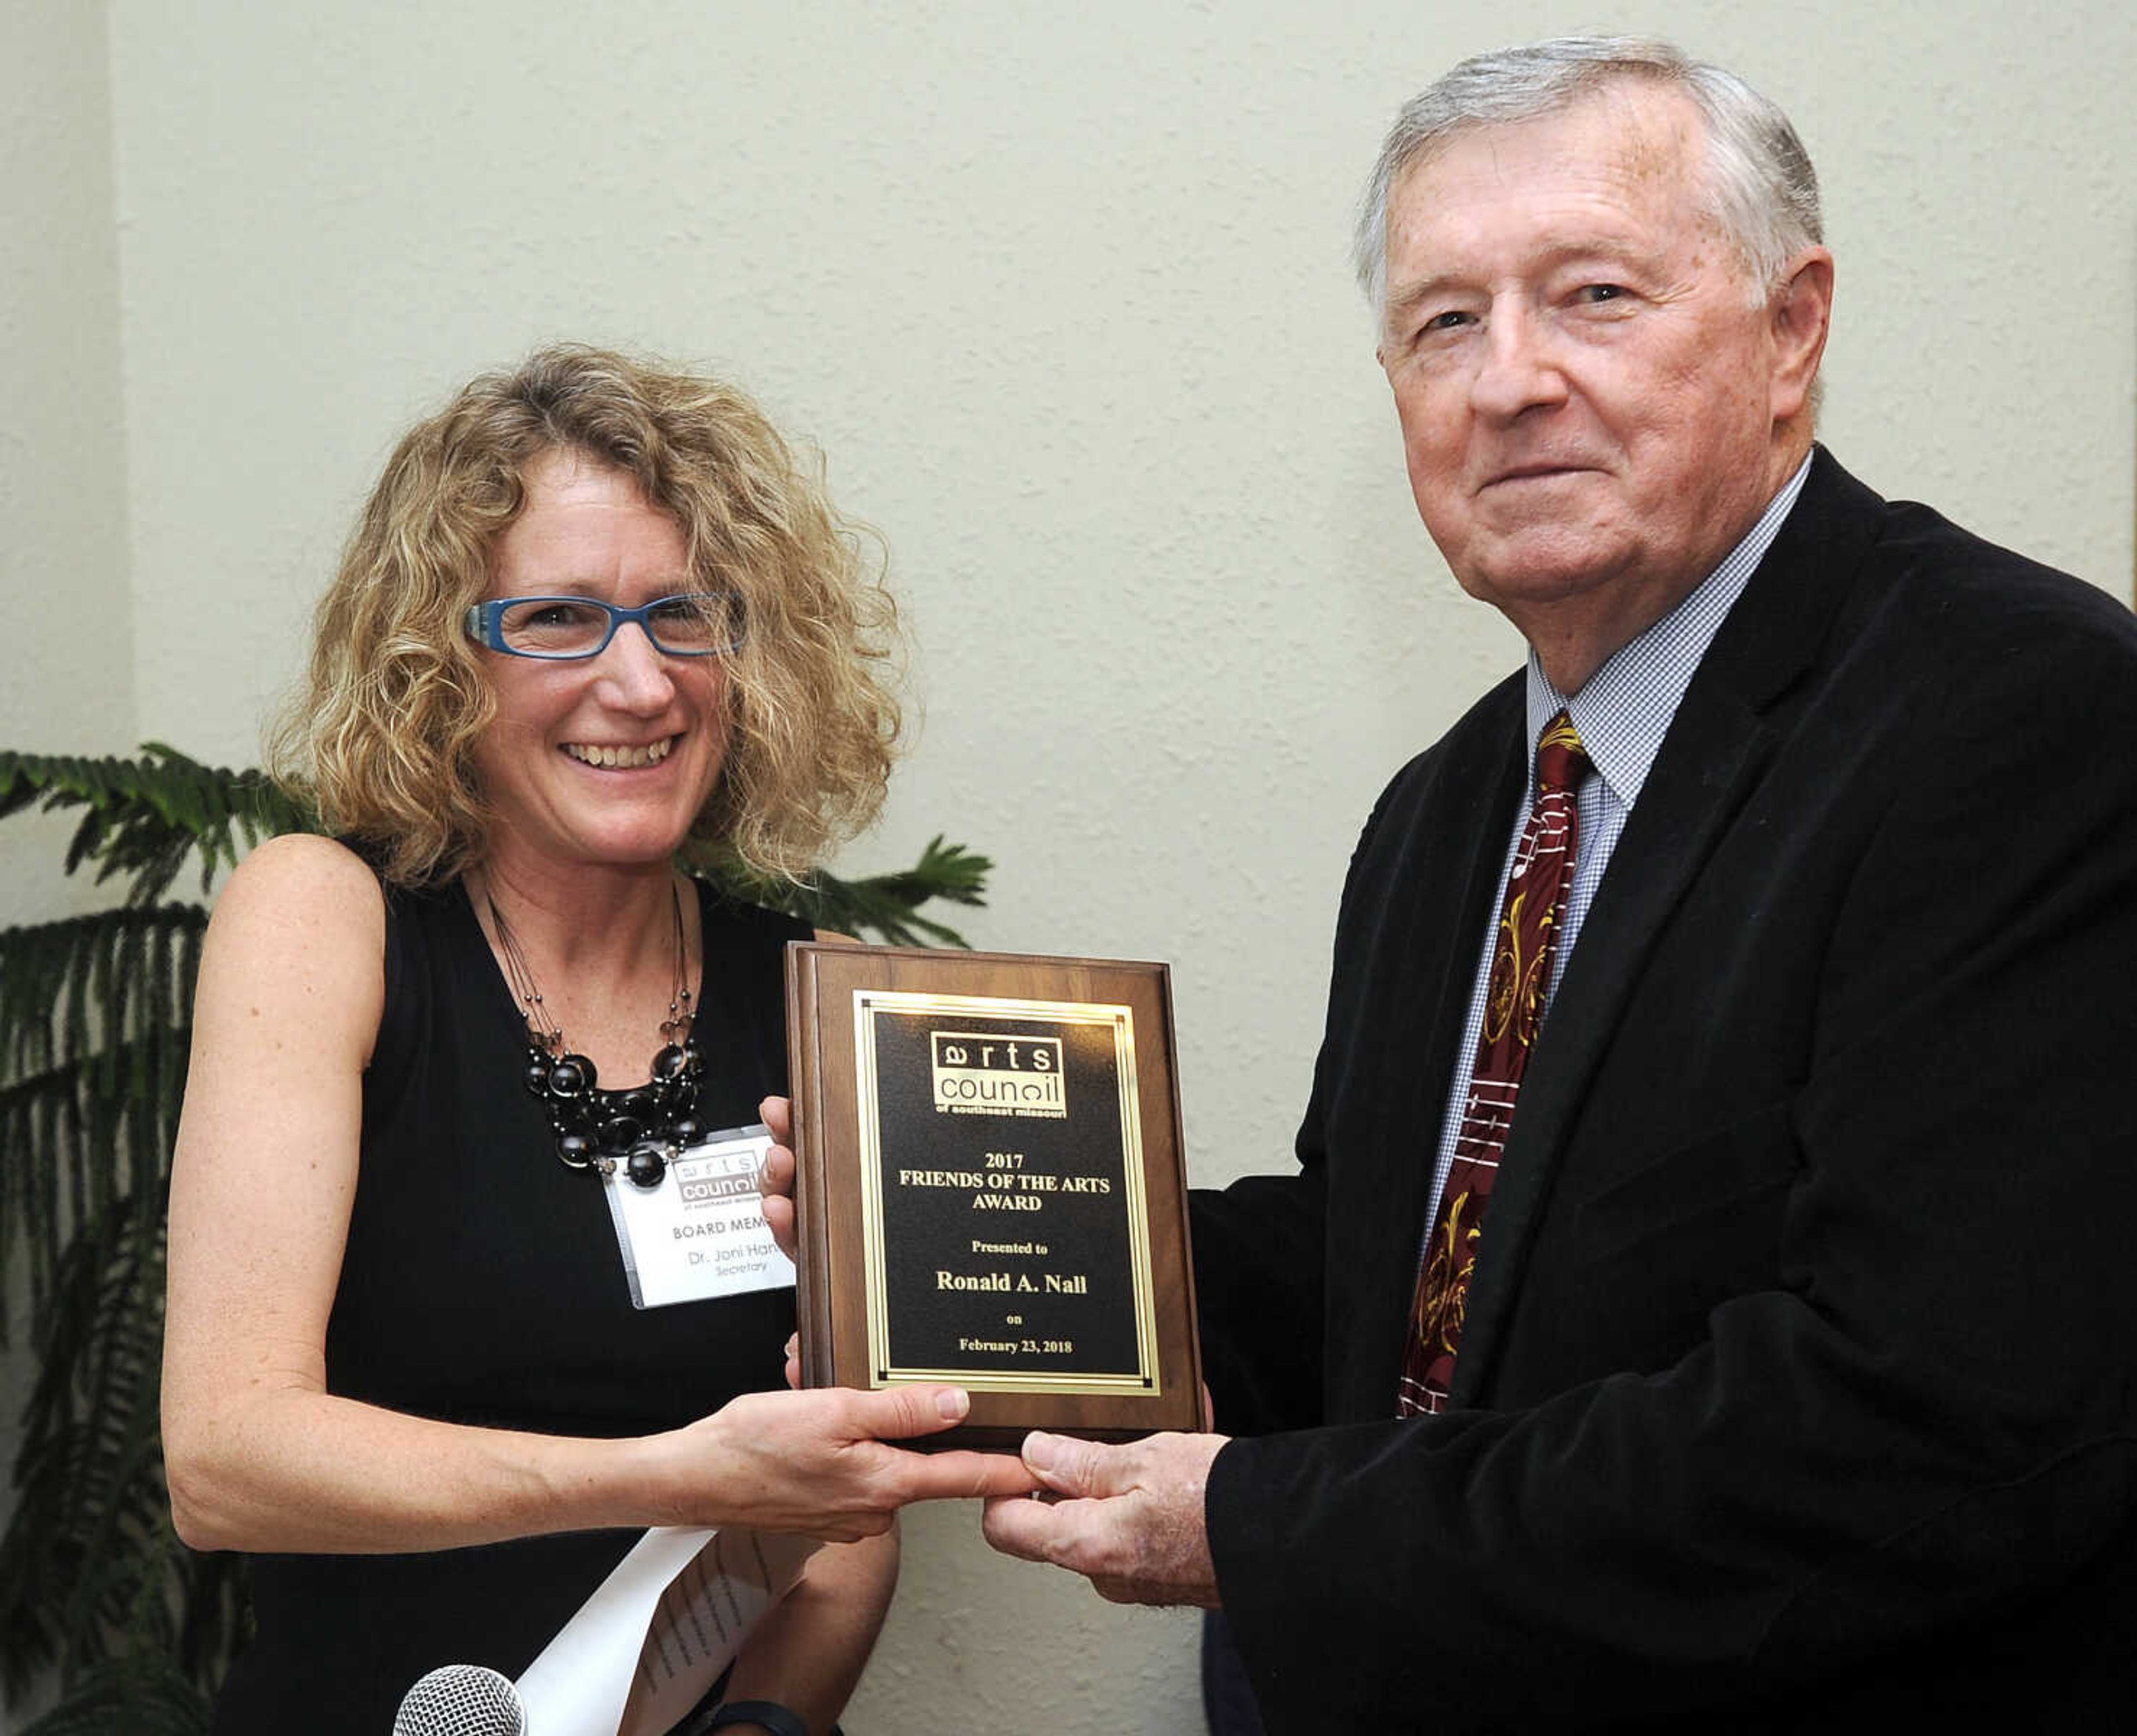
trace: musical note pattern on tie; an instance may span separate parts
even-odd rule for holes
[[[1482,1033],[1451,1165],[1427,1240],[1411,1310],[1405,1363],[1396,1398],[1398,1416],[1438,1413],[1444,1408],[1463,1332],[1486,1209],[1513,1117],[1522,1080],[1547,1004],[1552,958],[1576,863],[1579,824],[1575,791],[1589,764],[1579,736],[1562,709],[1543,730],[1536,750],[1536,795],[1516,853],[1496,931]]]

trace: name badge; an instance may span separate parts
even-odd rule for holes
[[[764,1222],[757,1176],[772,1140],[768,1130],[761,1125],[721,1131],[678,1154],[655,1186],[644,1189],[615,1174],[604,1182],[633,1306],[645,1309],[795,1285],[795,1267],[776,1245]]]

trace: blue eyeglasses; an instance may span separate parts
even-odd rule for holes
[[[635,622],[657,650],[676,657],[699,657],[731,653],[741,640],[740,598],[728,593],[689,593],[660,597],[637,608],[625,608],[587,596],[534,596],[496,599],[470,606],[463,620],[468,635],[486,648],[514,655],[552,660],[592,659],[605,650],[623,625]]]

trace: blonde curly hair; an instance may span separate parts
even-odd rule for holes
[[[473,766],[473,750],[495,708],[482,656],[462,626],[466,610],[484,596],[494,542],[524,508],[528,467],[550,450],[579,451],[626,474],[684,530],[694,588],[738,596],[746,630],[726,664],[730,746],[723,771],[693,830],[761,876],[798,877],[831,844],[864,826],[879,808],[902,720],[894,688],[902,643],[874,534],[840,514],[825,493],[820,457],[799,458],[747,396],[731,386],[596,348],[572,344],[540,348],[514,370],[482,375],[401,440],[370,497],[316,615],[309,672],[270,741],[269,765],[284,786],[315,803],[329,828],[366,847],[389,881],[409,886],[450,880],[480,858],[491,818]]]

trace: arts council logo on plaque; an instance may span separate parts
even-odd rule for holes
[[[937,1030],[931,1032],[934,1103],[938,1112],[1060,1118],[1066,1116],[1063,1043],[1058,1038]]]

